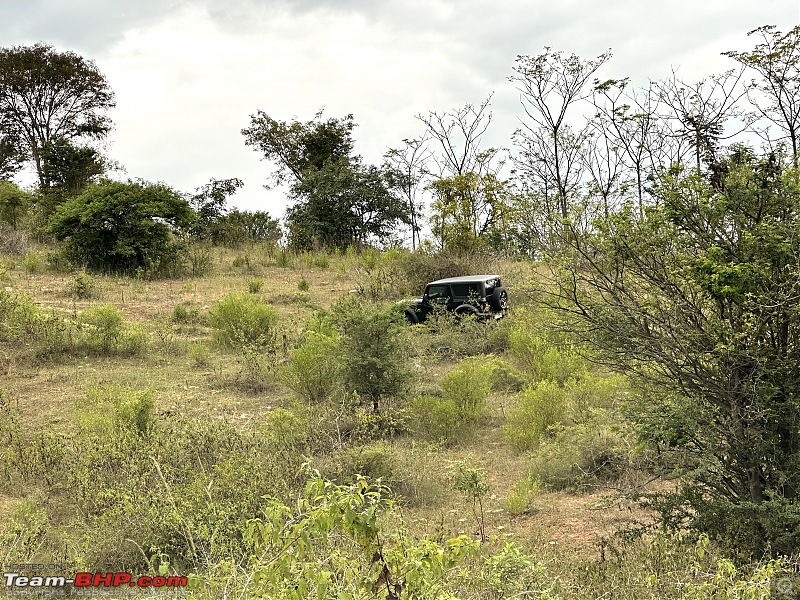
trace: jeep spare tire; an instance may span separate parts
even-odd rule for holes
[[[461,317],[473,315],[478,315],[478,310],[474,306],[467,304],[463,304],[455,309],[455,314],[457,317]]]
[[[506,289],[503,287],[498,287],[494,289],[490,299],[490,303],[493,309],[497,311],[505,311],[508,307],[508,295]]]

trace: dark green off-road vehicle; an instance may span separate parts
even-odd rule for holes
[[[475,275],[449,278],[433,281],[427,285],[421,297],[408,301],[404,312],[407,320],[413,324],[423,322],[431,312],[441,307],[460,316],[474,316],[480,320],[499,319],[503,317],[509,306],[508,294],[498,275]]]

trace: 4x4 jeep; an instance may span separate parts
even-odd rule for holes
[[[405,310],[405,316],[411,324],[423,322],[435,307],[442,307],[460,316],[474,316],[480,320],[501,319],[509,305],[507,292],[498,275],[476,275],[448,278],[431,282],[427,285],[421,298],[413,299]]]

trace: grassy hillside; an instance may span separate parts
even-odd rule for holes
[[[425,540],[442,545],[463,534],[479,549],[439,572],[427,571],[429,597],[490,598],[717,598],[737,589],[753,598],[769,597],[771,577],[783,566],[756,565],[731,572],[708,541],[651,530],[636,536],[631,531],[654,522],[654,515],[633,501],[643,493],[670,487],[651,452],[639,447],[623,415],[634,391],[623,378],[595,367],[548,326],[554,317],[537,304],[537,268],[530,263],[414,256],[398,252],[294,255],[255,245],[236,250],[212,248],[205,275],[177,280],[156,280],[55,270],[44,247],[2,259],[0,270],[0,451],[0,563],[70,563],[80,569],[102,564],[133,572],[193,574],[193,594],[203,598],[263,596],[246,575],[273,565],[256,551],[247,520],[263,518],[268,496],[293,507],[313,473],[345,487],[362,475],[387,485],[395,505],[379,523],[386,547],[415,548]],[[379,414],[354,391],[341,371],[348,334],[340,319],[355,305],[366,320],[420,289],[437,270],[500,273],[514,308],[500,323],[455,322],[445,314],[424,325],[397,329],[397,349],[388,359],[404,373],[402,391],[382,398]],[[274,317],[268,334],[227,345],[220,340],[220,301],[239,298],[231,310],[268,306]],[[350,552],[351,540],[320,536],[326,555]],[[302,391],[310,380],[321,386],[313,400]],[[375,587],[376,597],[392,597],[388,587]],[[367,559],[361,576],[376,566]]]

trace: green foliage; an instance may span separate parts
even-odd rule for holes
[[[59,139],[70,140],[82,138],[103,139],[111,129],[111,123],[105,113],[114,106],[114,97],[106,79],[93,61],[85,59],[72,51],[57,52],[52,46],[41,43],[31,46],[14,46],[0,49],[0,76],[3,82],[3,93],[0,99],[0,110],[5,132],[10,132],[11,140],[17,148],[24,149],[25,158],[34,163],[42,191],[47,187],[41,154],[45,146]]]
[[[96,296],[98,292],[94,278],[84,271],[78,271],[70,280],[67,286],[67,291],[70,296],[77,299],[88,299]]]
[[[486,474],[483,469],[471,467],[466,459],[452,464],[451,479],[453,488],[463,494],[471,508],[480,532],[480,541],[486,541],[485,513],[483,503],[483,497],[489,492],[490,488]]]
[[[507,183],[502,181],[493,173],[482,174],[471,172],[437,179],[431,183],[430,187],[435,197],[432,207],[431,230],[441,249],[459,252],[473,252],[487,249],[489,238],[504,220],[504,214],[507,209],[509,193]],[[482,159],[488,162],[488,156]]]
[[[289,361],[282,370],[282,381],[292,389],[302,399],[310,403],[318,403],[332,399],[341,388],[341,382],[339,362],[340,346],[339,336],[335,332],[323,332],[310,329],[305,332],[302,344],[290,352]]]
[[[452,400],[435,396],[426,395],[415,398],[411,406],[414,430],[416,434],[431,441],[447,444],[453,443],[462,437],[461,432],[464,425],[460,418],[455,404]]]
[[[383,590],[396,597],[444,599],[453,597],[447,593],[448,579],[467,558],[477,554],[477,544],[464,536],[438,543],[428,539],[416,540],[401,525],[390,535],[384,535],[383,519],[392,515],[392,503],[386,499],[386,490],[360,479],[350,486],[339,486],[318,477],[311,477],[294,508],[268,497],[263,518],[249,521],[245,537],[252,549],[247,565],[247,582],[237,579],[235,571],[220,569],[219,576],[203,578],[208,594],[214,596],[221,588],[236,589],[245,585],[250,596],[303,600],[310,598],[346,598],[359,596],[369,589]]]
[[[148,341],[147,335],[141,326],[131,326],[124,323],[123,313],[110,305],[98,305],[83,311],[78,315],[79,335],[76,340],[79,348],[86,352],[103,355],[113,354],[130,355],[142,354],[146,349]]]
[[[256,294],[260,293],[263,289],[264,285],[264,281],[261,279],[252,279],[248,281],[248,291],[252,294]]]
[[[630,452],[630,441],[625,438],[620,431],[615,429],[604,411],[598,410],[593,419],[584,423],[573,425],[556,425],[551,428],[548,438],[541,440],[530,456],[530,473],[551,489],[567,489],[583,491],[599,483],[615,481],[629,466],[631,461]]]
[[[15,184],[10,181],[0,179],[0,220],[15,229],[18,225],[33,203],[33,195],[21,189]]]
[[[321,120],[321,112],[310,122],[280,122],[259,111],[257,115],[251,116],[251,126],[242,130],[247,145],[255,147],[266,159],[275,161],[279,165],[274,177],[276,183],[289,183],[295,204],[286,211],[290,245],[297,250],[309,250],[322,247],[344,248],[351,244],[364,245],[372,238],[383,240],[390,236],[395,225],[406,218],[403,205],[393,192],[395,178],[392,169],[362,164],[361,157],[353,155],[352,129],[356,126],[351,115],[338,119]]]
[[[508,419],[504,429],[506,439],[518,450],[527,450],[533,448],[552,427],[564,420],[567,415],[567,407],[568,397],[567,392],[556,384],[549,381],[542,381],[537,384],[526,389],[509,408]]]
[[[485,407],[486,399],[492,391],[492,375],[496,367],[493,358],[470,358],[460,362],[457,367],[444,375],[440,382],[443,397],[453,403],[459,415],[459,419],[465,422],[476,422],[481,415]]]
[[[510,515],[515,516],[528,513],[532,511],[534,507],[534,501],[539,492],[541,485],[541,479],[535,478],[530,472],[527,475],[516,481],[504,500],[504,508]]]
[[[584,244],[572,244],[575,254],[564,267],[555,301],[573,318],[572,328],[595,345],[597,358],[634,373],[652,387],[684,398],[657,410],[645,410],[635,421],[650,445],[662,448],[678,442],[687,487],[680,502],[662,504],[675,510],[665,521],[693,526],[742,553],[787,552],[799,545],[795,535],[785,533],[782,524],[798,522],[800,512],[795,497],[800,485],[798,462],[800,407],[794,399],[800,389],[798,342],[800,315],[796,310],[793,290],[800,275],[800,209],[800,173],[782,166],[775,155],[757,160],[749,149],[738,147],[722,160],[711,180],[676,172],[666,175],[656,191],[661,202],[642,219],[627,211],[598,223],[598,233]],[[736,535],[717,515],[736,515]],[[651,437],[660,430],[669,436],[658,440]]]
[[[337,302],[332,309],[331,316],[340,336],[341,344],[341,366],[345,385],[372,403],[373,409],[377,412],[382,399],[398,396],[407,389],[410,377],[403,363],[399,338],[402,327],[398,314],[390,308],[377,307],[366,303],[345,299]]]
[[[302,292],[307,292],[309,289],[309,284],[307,280],[303,277],[302,277],[300,281],[298,283],[298,290]]]
[[[187,354],[192,361],[195,367],[201,368],[207,366],[209,362],[211,354],[211,350],[206,343],[199,341],[192,341],[187,348]]]
[[[141,182],[116,182],[107,181],[87,187],[84,192],[60,205],[50,220],[50,230],[58,240],[65,242],[65,251],[74,262],[94,268],[126,272],[142,269],[146,272],[171,273],[177,268],[179,247],[173,232],[188,226],[192,218],[192,213],[187,202],[175,191],[162,184],[149,184]]]
[[[25,253],[23,259],[23,263],[26,273],[31,274],[39,274],[42,270],[42,262],[41,256],[36,252],[30,251]]]
[[[258,348],[273,348],[275,343],[275,327],[277,323],[277,315],[274,309],[259,298],[247,293],[233,293],[218,302],[209,309],[208,317],[210,326],[214,329],[214,339],[216,343],[225,348],[241,348],[247,346]]]

